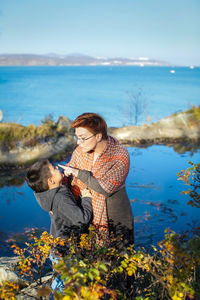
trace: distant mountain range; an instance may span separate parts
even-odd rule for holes
[[[28,54],[0,54],[0,66],[76,66],[80,65],[85,66],[95,66],[99,65],[104,66],[108,65],[115,66],[121,66],[119,65],[126,66],[169,66],[169,63],[164,61],[160,61],[143,57],[137,59],[117,57],[113,58],[101,57],[93,57],[81,54],[58,55],[58,54],[51,53],[51,54],[42,55]]]

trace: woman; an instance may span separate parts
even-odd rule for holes
[[[70,161],[64,169],[66,176],[72,175],[71,187],[74,195],[78,197],[80,190],[87,187],[90,191],[92,195],[93,217],[93,223],[100,231],[104,228],[108,232],[116,237],[122,236],[118,241],[120,247],[133,243],[133,216],[129,200],[125,190],[125,182],[129,169],[129,155],[127,150],[114,138],[107,135],[107,126],[105,120],[97,114],[93,113],[84,113],[76,118],[72,123],[70,127],[74,128],[78,146],[73,153]]]

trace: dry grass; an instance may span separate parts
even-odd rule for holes
[[[39,143],[45,142],[60,135],[61,133],[57,128],[57,127],[56,123],[52,121],[53,122],[43,122],[42,125],[36,127],[35,125],[31,124],[28,126],[24,126],[19,124],[13,123],[0,123],[0,147],[4,150],[10,150],[20,146],[33,146]],[[63,131],[61,135],[64,135]]]

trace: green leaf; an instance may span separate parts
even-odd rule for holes
[[[91,272],[88,272],[88,276],[90,279],[91,280],[95,279],[94,278]]]
[[[100,269],[104,271],[107,272],[108,270],[105,264],[100,264],[99,266],[99,270]]]
[[[97,276],[99,276],[100,273],[99,270],[98,270],[94,268],[90,270]]]

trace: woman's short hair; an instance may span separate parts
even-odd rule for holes
[[[36,192],[43,192],[48,190],[49,189],[48,182],[48,178],[52,177],[51,176],[51,173],[49,167],[49,161],[45,159],[43,160],[41,160],[33,164],[28,170],[26,176],[26,181],[29,187],[30,187]]]
[[[91,133],[96,134],[101,133],[104,140],[107,139],[107,125],[104,119],[99,115],[95,113],[84,113],[80,115],[72,122],[71,127],[71,128],[75,128],[82,127],[88,129]]]

